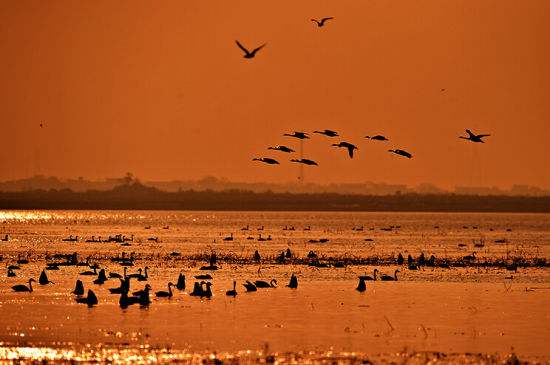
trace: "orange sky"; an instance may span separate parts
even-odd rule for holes
[[[317,160],[321,166],[306,168],[306,180],[320,183],[373,181],[410,184],[429,182],[445,187],[457,185],[493,185],[505,187],[518,182],[550,188],[547,147],[550,135],[550,1],[353,0],[313,1],[202,0],[154,1],[17,1],[0,2],[0,180],[25,177],[37,172],[64,177],[104,178],[131,172],[145,180],[194,179],[212,175],[240,181],[294,181],[298,175],[296,166],[286,162],[289,156],[267,152],[267,146],[277,144],[298,145],[281,134],[293,130],[334,129],[360,149],[351,161],[344,151],[330,147],[328,139],[318,135],[305,144],[305,156]],[[458,139],[465,128],[492,135],[483,146]],[[243,59],[235,38],[250,48],[268,42],[254,60]],[[275,167],[251,162],[253,156],[279,157],[283,164]],[[388,144],[368,142],[363,135],[382,132],[392,140]],[[400,147],[414,154],[412,161],[385,152],[390,147]],[[325,28],[317,28],[310,17],[335,16]]]

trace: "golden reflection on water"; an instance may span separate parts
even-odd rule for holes
[[[160,364],[173,363],[196,364],[255,364],[259,363],[270,364],[370,364],[374,363],[391,364],[397,363],[418,364],[436,363],[441,364],[453,364],[476,363],[492,364],[539,363],[544,363],[549,359],[539,358],[518,358],[514,353],[502,354],[447,354],[439,352],[409,352],[405,351],[401,352],[372,355],[354,352],[342,352],[326,351],[320,352],[310,351],[279,353],[275,352],[246,350],[234,352],[214,352],[196,353],[185,351],[175,351],[164,348],[151,348],[147,346],[142,346],[138,348],[112,348],[100,346],[93,348],[90,344],[82,349],[38,347],[10,347],[0,342],[0,363],[11,362],[23,362],[74,363],[107,362],[117,364],[148,364],[155,363]]]

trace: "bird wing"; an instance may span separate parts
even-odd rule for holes
[[[328,20],[335,19],[332,17],[326,17],[322,19],[321,20],[321,24],[323,24]]]
[[[266,43],[265,43],[260,46],[254,49],[251,53],[252,54],[254,54],[264,47],[265,47]]]
[[[249,51],[237,40],[235,41],[239,48],[247,54],[249,54]]]
[[[321,23],[319,21],[315,19],[312,19],[310,20],[318,24]]]
[[[481,138],[490,136],[490,134],[481,134],[477,136],[477,137]]]
[[[472,130],[466,129],[466,133],[468,134],[470,138],[474,138],[476,137],[475,134],[474,134],[470,131]]]
[[[350,158],[354,158],[353,157],[355,146],[350,144],[350,145],[347,146],[348,151]]]

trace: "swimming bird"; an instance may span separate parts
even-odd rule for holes
[[[356,146],[350,143],[343,141],[339,142],[341,143],[335,144],[333,144],[331,145],[336,147],[343,148],[347,148],[350,158],[353,158],[354,150],[358,149]]]
[[[252,161],[259,161],[267,164],[274,165],[278,164],[280,163],[276,160],[272,158],[264,157],[260,157],[262,158],[253,158]]]
[[[310,137],[304,132],[294,131],[294,133],[293,134],[285,133],[284,132],[283,136],[287,136],[296,138],[301,139],[309,139]]]
[[[467,261],[471,261],[476,260],[476,252],[474,252],[470,255],[467,255],[463,257],[463,260]]]
[[[231,290],[226,291],[226,296],[231,296],[235,297],[237,295],[236,286],[236,281],[233,281],[233,289]]]
[[[129,277],[127,277],[123,279],[121,278],[119,278],[120,282],[120,286],[115,288],[110,288],[108,289],[111,294],[119,294],[125,292],[129,292],[130,288],[130,282],[131,278]]]
[[[7,275],[7,277],[15,277],[16,275],[16,274],[12,269],[8,268]]]
[[[314,133],[321,134],[330,137],[335,137],[340,135],[335,131],[327,129],[320,131],[317,130],[312,133]]]
[[[356,290],[360,292],[364,292],[366,290],[366,286],[365,279],[363,277],[359,277],[359,282],[357,287]]]
[[[50,281],[47,276],[45,271],[43,270],[40,275],[39,280],[39,284],[41,285],[54,284],[54,282]]]
[[[205,291],[203,288],[201,297],[204,297],[211,298],[213,295],[211,288],[212,285],[214,285],[210,282],[205,282],[203,283],[206,287]]]
[[[142,276],[140,271],[140,275],[136,277],[138,281],[147,281],[148,279],[148,271],[149,267],[147,266],[145,266],[144,269],[144,273]]]
[[[382,135],[375,135],[373,136],[365,136],[365,138],[377,141],[389,141],[389,139]]]
[[[255,250],[254,256],[253,257],[256,262],[259,262],[261,259],[261,257],[258,251],[259,250]]]
[[[277,286],[277,281],[276,279],[272,279],[269,283],[265,281],[259,280],[255,281],[254,283],[257,289],[258,288],[276,288]]]
[[[320,20],[314,19],[313,18],[310,20],[316,23],[318,27],[322,27],[324,26],[326,21],[334,19],[333,17],[325,17]]]
[[[398,254],[397,263],[398,265],[402,265],[404,262],[404,258],[402,254],[400,253]]]
[[[385,281],[397,281],[397,273],[401,271],[397,269],[394,273],[394,276],[390,276],[385,274],[383,274],[380,276],[380,280]]]
[[[26,285],[20,284],[12,286],[12,289],[16,292],[32,292],[33,290],[32,286],[32,282],[34,282],[36,281],[32,278],[28,280],[28,288]]]
[[[119,306],[124,309],[131,305],[139,303],[139,297],[129,297],[127,292],[122,292],[120,297],[119,300]]]
[[[401,156],[409,158],[409,159],[413,157],[412,156],[409,152],[399,149],[391,149],[387,151],[390,152],[391,152]]]
[[[91,307],[98,304],[98,300],[97,297],[94,292],[90,289],[89,289],[86,297],[80,297],[76,298],[77,303],[86,304],[90,307]]]
[[[199,282],[201,283],[195,281],[193,291],[188,295],[192,296],[202,296],[202,291],[203,293],[202,287],[202,283],[203,285],[204,281]]]
[[[97,279],[96,279],[92,282],[95,284],[101,285],[108,280],[106,276],[105,271],[104,269],[101,269],[98,275]]]
[[[155,294],[156,297],[166,297],[171,298],[173,295],[171,288],[174,284],[170,282],[168,284],[168,291],[157,291]]]
[[[178,277],[177,283],[176,284],[176,288],[181,291],[184,290],[185,290],[186,284],[185,279],[186,281],[185,274],[184,276],[181,272]]]
[[[293,159],[289,160],[292,162],[301,163],[307,165],[313,165],[318,166],[318,163],[312,160],[308,159],[307,159],[301,158],[303,159]]]
[[[232,241],[234,240],[233,233],[230,233],[230,236],[227,236],[223,238],[223,241]]]
[[[366,275],[360,276],[358,277],[364,279],[362,280],[372,281],[376,281],[377,279],[377,274],[379,271],[378,269],[374,269],[373,273],[373,277]]]
[[[295,274],[292,274],[288,285],[286,286],[292,289],[297,289],[298,287],[298,280]]]
[[[248,280],[242,285],[246,288],[247,293],[248,292],[253,292],[257,291],[257,287],[253,283]]]
[[[237,46],[246,54],[242,57],[249,59],[254,58],[257,52],[261,49],[266,45],[265,43],[258,47],[250,51],[243,46],[237,39],[236,42]]]
[[[128,278],[138,278],[142,276],[142,274],[143,270],[140,268],[138,268],[137,273],[135,273],[127,275]]]
[[[83,283],[82,281],[77,279],[76,283],[75,288],[72,293],[79,296],[84,294],[84,288]]]
[[[268,149],[273,150],[289,153],[295,152],[294,150],[286,146],[282,145],[276,145],[278,146],[268,147]]]
[[[459,136],[458,138],[469,140],[469,141],[479,143],[484,143],[484,141],[482,138],[490,136],[490,134],[481,134],[477,135],[473,133],[468,129],[466,129],[466,133],[469,135],[467,137],[463,136]]]

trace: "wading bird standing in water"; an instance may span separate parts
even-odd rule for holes
[[[236,39],[236,43],[238,46],[245,54],[243,57],[249,59],[254,58],[257,52],[265,46],[267,44],[264,44],[256,48],[251,51],[249,51],[237,40]]]
[[[409,152],[399,149],[391,149],[387,151],[390,152],[391,152],[401,156],[409,158],[409,159],[413,157],[412,156]]]
[[[272,165],[276,164],[280,164],[279,163],[277,160],[270,158],[262,157],[264,158],[254,158],[251,160],[255,161],[259,161],[268,164]]]
[[[337,144],[333,144],[331,145],[336,147],[343,148],[347,148],[350,158],[353,158],[354,150],[358,149],[356,146],[350,143],[343,141]]]
[[[318,27],[322,27],[324,26],[326,21],[334,19],[333,17],[325,17],[320,20],[314,19],[312,19],[310,20],[316,23]]]
[[[473,133],[468,129],[466,129],[466,133],[468,134],[468,137],[462,136],[457,137],[459,138],[469,140],[469,141],[479,143],[484,143],[484,141],[482,139],[482,138],[490,136],[490,134],[481,134],[477,135]]]

